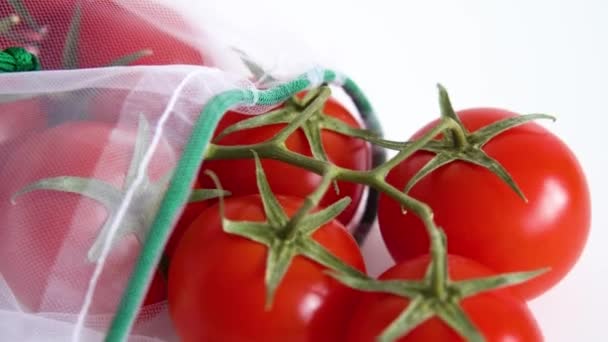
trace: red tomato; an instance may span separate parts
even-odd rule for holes
[[[265,295],[264,279],[267,251],[265,246],[244,238],[223,232],[218,208],[216,204],[204,211],[187,230],[178,247],[170,267],[169,282],[169,305],[170,313],[179,336],[184,341],[336,341],[342,340],[350,313],[358,297],[357,292],[342,285],[324,273],[327,268],[301,256],[294,258],[276,293],[271,311],[264,311]],[[341,224],[334,220],[322,227],[312,235],[315,240],[347,264],[364,271],[364,261],[355,241]],[[263,221],[265,216],[259,195],[226,198],[225,216],[232,220]],[[303,200],[287,197],[277,197],[288,216],[293,215]]]
[[[90,97],[90,101],[86,105],[86,117],[91,120],[107,122],[119,127],[131,127],[137,124],[139,115],[143,114],[151,125],[156,126],[169,105],[171,100],[170,86],[166,85],[166,93],[161,93],[131,89],[102,89]],[[181,151],[186,144],[195,122],[199,116],[203,105],[200,100],[193,100],[184,97],[180,97],[174,110],[170,112],[164,123],[164,136],[175,149]],[[74,102],[67,101],[70,105]]]
[[[87,254],[108,214],[104,206],[98,202],[82,195],[59,191],[37,190],[21,195],[13,205],[10,201],[11,196],[27,184],[50,177],[69,176],[99,179],[116,187],[122,187],[131,160],[136,137],[136,130],[113,129],[107,124],[81,121],[63,124],[34,135],[20,145],[3,167],[0,177],[0,266],[3,276],[24,308],[37,312],[52,312],[75,313],[81,308],[88,285],[96,265],[87,261]],[[141,246],[133,235],[127,235],[114,246],[107,260],[97,286],[90,313],[113,313],[125,287]],[[175,156],[168,144],[161,140],[148,169],[148,175],[153,182],[169,172]],[[153,284],[146,303],[150,304],[165,299],[164,284]]]
[[[501,273],[551,267],[550,272],[513,288],[523,298],[533,298],[550,288],[566,275],[576,262],[586,242],[590,223],[590,199],[585,177],[574,155],[562,141],[537,123],[529,123],[501,133],[482,148],[489,156],[497,160],[511,175],[528,199],[527,204],[497,176],[484,168],[460,161],[451,163],[432,172],[412,188],[410,195],[430,205],[435,215],[436,223],[444,229],[447,235],[449,252],[469,257]],[[422,223],[413,213],[402,214],[399,204],[385,195],[380,195],[379,222],[383,238],[395,261],[408,260],[427,252],[429,247],[428,238]],[[434,154],[419,151],[391,171],[387,178],[389,183],[402,190],[408,181]],[[516,115],[505,110],[481,108],[461,111],[457,114],[470,132],[499,120]],[[429,124],[413,137],[419,137],[430,128]]]
[[[288,196],[301,197],[306,197],[316,189],[320,183],[321,176],[298,167],[279,161],[266,159],[261,162],[270,185],[274,193]],[[362,140],[324,130],[321,133],[322,142],[329,160],[339,166],[355,170],[365,170],[371,167],[371,150],[368,144]],[[255,172],[255,164],[253,159],[240,159],[236,160],[222,160],[204,161],[203,170],[212,170],[217,174],[223,187],[234,195],[258,194]],[[338,182],[339,195],[331,187],[320,202],[320,206],[325,207],[346,196],[351,197],[352,203],[337,217],[341,223],[348,225],[355,214],[365,188],[361,185],[350,182]],[[286,125],[282,124],[276,124],[235,132],[224,137],[217,144],[226,146],[260,143],[273,137]],[[359,124],[351,114],[335,100],[329,99],[324,108],[325,113],[344,122],[353,127],[361,128]],[[287,149],[308,156],[312,156],[308,142],[302,130],[296,130],[286,141]],[[222,119],[215,132],[221,132],[225,127],[248,118],[249,116],[232,112],[228,112]],[[209,178],[201,173],[201,181],[204,187],[213,186]]]
[[[504,342],[509,341],[534,342],[543,340],[542,334],[532,314],[524,302],[519,299],[506,289],[482,293],[465,299],[460,302],[462,307],[470,319],[485,338],[487,342]],[[365,293],[356,310],[350,324],[346,341],[353,342],[368,342],[375,341],[377,336],[407,307],[409,300],[404,298],[382,293]],[[453,342],[464,341],[454,330],[438,318],[433,317],[417,327],[407,335],[400,338],[398,342],[426,342],[430,341]],[[430,259],[427,254],[415,259],[395,265],[380,276],[380,279],[405,279],[410,280],[423,278]],[[471,260],[450,254],[448,261],[449,273],[453,280],[463,280],[491,275],[495,273]]]
[[[26,99],[17,101],[0,103],[0,145],[4,144],[22,135],[38,129],[43,129],[46,125],[46,119],[38,99]]]
[[[23,18],[17,29],[33,40],[39,40],[40,58],[43,69],[63,69],[63,51],[68,31],[78,2],[82,5],[82,12],[78,44],[78,66],[82,68],[106,66],[117,59],[145,49],[152,49],[152,55],[143,57],[131,64],[150,65],[179,64],[203,64],[204,58],[202,51],[181,41],[169,33],[173,30],[180,30],[183,34],[196,35],[197,31],[177,13],[156,3],[146,1],[144,5],[138,5],[132,2],[120,6],[114,1],[86,1],[64,0],[45,1],[23,0],[25,6],[38,25],[44,27],[47,32],[41,35],[34,31]],[[14,13],[13,9],[6,0],[0,3],[0,13]],[[0,38],[0,45],[6,47],[15,43],[5,38]],[[148,18],[136,14],[124,6],[129,6]]]
[[[0,103],[0,165],[4,165],[4,161],[8,156],[19,144],[29,134],[35,131],[43,129],[46,125],[46,113],[42,110],[40,99],[27,99],[8,102]]]

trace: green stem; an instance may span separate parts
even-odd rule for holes
[[[286,140],[292,133],[302,126],[302,125],[309,117],[322,108],[327,100],[330,96],[331,92],[329,87],[325,86],[320,89],[318,94],[313,93],[314,99],[310,102],[298,117],[290,123],[278,133],[275,136],[271,141],[282,142]]]
[[[370,186],[390,197],[406,207],[421,219],[429,235],[431,236],[435,235],[436,228],[433,221],[433,213],[430,207],[423,202],[409,196],[393,186],[381,180],[374,179],[370,182],[365,182]]]
[[[266,158],[277,160],[303,168],[321,175],[325,172],[327,163],[322,161],[293,152],[282,147],[279,143],[274,142],[270,143],[266,142],[257,144],[233,146],[223,146],[210,143],[206,152],[205,157],[205,161],[216,160],[241,159],[253,158],[251,151],[255,151],[261,159]]]
[[[330,91],[329,87],[325,86],[320,86],[322,87],[311,88],[313,89],[308,90],[300,102],[302,106],[305,106],[309,104],[315,97],[319,96],[323,92],[327,92],[329,96],[330,92]]]
[[[434,229],[430,229],[430,241],[431,239],[430,253],[432,259],[430,269],[431,274],[430,277],[430,285],[431,289],[437,298],[445,299],[447,296],[446,290],[448,286],[447,251],[444,236],[438,228],[434,227]]]
[[[376,175],[377,178],[384,179],[390,170],[395,167],[414,153],[419,150],[440,133],[447,129],[451,129],[458,126],[454,120],[448,117],[441,120],[433,129],[423,135],[423,137],[415,141],[399,152],[396,156],[377,167],[373,171]]]
[[[439,96],[439,102],[441,113],[441,118],[449,118],[455,121],[456,125],[450,128],[446,135],[446,138],[453,143],[455,147],[459,148],[463,148],[469,145],[467,137],[468,133],[465,128],[460,119],[455,112],[452,105],[448,94],[446,89],[440,84],[438,84]]]
[[[253,145],[241,146],[222,146],[211,144],[205,156],[206,160],[231,159],[243,159],[252,158],[252,150],[256,152],[260,158],[268,158],[278,160],[302,168],[320,175],[324,175],[327,171],[328,163],[287,150],[276,143],[262,143]],[[427,228],[429,235],[433,236],[438,234],[437,230],[433,222],[433,217],[431,209],[426,204],[413,198],[379,178],[376,170],[362,171],[352,170],[333,165],[332,168],[334,175],[332,180],[347,181],[367,185],[391,197],[410,210],[422,220]]]
[[[453,144],[454,143],[455,148],[462,149],[469,145],[466,132],[465,133],[463,129],[461,126],[457,125],[455,126],[450,128],[448,132],[451,134]]]
[[[282,234],[288,239],[292,239],[298,230],[297,227],[300,222],[314,207],[318,205],[320,201],[334,180],[336,171],[330,164],[323,176],[322,181],[310,195],[305,198],[303,204],[290,220],[283,228]]]

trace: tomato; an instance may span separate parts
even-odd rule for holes
[[[46,122],[40,102],[36,99],[25,99],[9,102],[0,103],[0,113],[3,113],[0,117],[0,145],[8,142],[24,134],[35,130],[44,128]]]
[[[488,142],[482,149],[491,157],[498,161],[511,175],[528,199],[527,204],[496,175],[482,167],[459,161],[445,165],[429,174],[413,187],[409,194],[432,207],[437,225],[443,228],[448,238],[448,251],[473,259],[500,273],[531,270],[550,267],[550,272],[513,288],[522,298],[532,298],[549,289],[567,274],[578,258],[587,239],[590,222],[590,203],[589,192],[585,177],[572,151],[556,136],[536,123],[528,123],[502,133]],[[383,238],[393,258],[399,261],[411,259],[428,251],[429,243],[423,224],[413,213],[402,214],[399,204],[385,195],[381,195],[379,206],[379,223]],[[402,190],[407,182],[434,155],[426,152],[418,152],[392,170],[386,181]],[[471,131],[516,114],[501,109],[480,108],[460,111],[458,114],[466,128]],[[418,132],[413,138],[419,137],[431,127],[431,123]]]
[[[80,28],[78,44],[78,66],[84,68],[105,66],[120,58],[145,49],[151,50],[153,54],[136,60],[132,65],[197,64],[203,64],[204,60],[203,52],[168,33],[172,30],[180,30],[183,34],[196,35],[197,31],[177,13],[168,8],[152,2],[138,5],[134,4],[121,5],[113,1],[84,1],[66,0],[44,1],[23,0],[24,5],[38,25],[45,28],[46,33],[41,34],[29,27],[27,21],[22,19],[16,30],[37,43],[43,69],[63,69],[63,51],[69,28],[78,2],[82,5]],[[15,13],[7,0],[0,3],[0,13]],[[0,37],[0,46],[7,47],[15,44],[7,38]]]
[[[11,197],[25,186],[39,180],[62,176],[93,178],[103,181],[117,188],[122,188],[130,164],[137,135],[135,129],[114,129],[108,124],[82,121],[59,125],[31,136],[18,147],[3,166],[0,176],[0,271],[24,309],[39,312],[51,312],[74,313],[79,311],[96,264],[87,260],[87,254],[98,234],[108,215],[108,210],[99,202],[83,195],[53,190],[36,190],[21,195],[11,204]],[[123,292],[140,249],[140,244],[133,235],[126,235],[113,246],[99,279],[89,313],[113,313]],[[175,162],[174,152],[162,138],[147,169],[148,177],[153,181],[165,176]],[[165,300],[164,284],[152,284],[146,304]],[[136,199],[139,206],[146,212],[145,199]]]
[[[339,283],[324,272],[326,268],[302,256],[295,257],[277,290],[271,310],[265,311],[265,285],[264,281],[267,247],[251,240],[226,233],[222,229],[218,204],[208,208],[194,221],[181,240],[170,266],[169,281],[169,310],[179,336],[184,341],[336,341],[342,340],[350,313],[358,297],[357,292]],[[313,239],[347,264],[364,271],[364,261],[356,243],[341,224],[334,220],[323,226],[313,234]],[[230,220],[263,221],[265,217],[260,197],[256,195],[230,197],[225,200],[225,215]],[[276,196],[288,216],[292,216],[302,203],[301,199]]]
[[[85,105],[86,111],[85,116],[90,120],[105,122],[112,124],[118,127],[131,127],[137,124],[139,116],[143,114],[150,124],[156,126],[170,104],[172,87],[165,84],[165,93],[146,91],[139,89],[99,89],[100,91],[90,97],[90,101]],[[163,124],[164,130],[164,136],[175,149],[181,151],[186,144],[195,123],[199,116],[204,104],[200,99],[192,99],[184,97],[180,97],[173,109],[167,116]],[[168,81],[159,76],[158,82]],[[171,83],[176,87],[178,83]],[[74,103],[67,102],[68,106]]]
[[[321,176],[298,167],[279,161],[269,159],[261,161],[273,193],[289,196],[300,197],[306,197],[316,189],[320,183]],[[322,143],[329,160],[339,166],[355,170],[365,170],[371,167],[371,150],[368,144],[362,140],[329,131],[323,130],[321,134]],[[223,187],[234,195],[258,194],[255,172],[255,167],[253,159],[239,159],[237,160],[216,160],[204,162],[202,169],[214,171],[218,176]],[[320,205],[325,207],[346,196],[350,197],[352,202],[338,217],[339,221],[346,225],[350,223],[356,212],[364,190],[362,185],[349,182],[337,182],[339,189],[339,195],[331,187],[321,201]],[[275,136],[286,124],[275,124],[231,133],[223,137],[217,144],[230,146],[235,145],[253,144],[265,141]],[[359,124],[351,114],[335,100],[329,99],[324,107],[324,113],[345,122],[350,126],[360,128]],[[312,156],[308,142],[302,130],[298,130],[286,139],[286,147],[290,150],[308,156]],[[225,127],[251,117],[246,115],[228,111],[222,119],[216,131],[221,132]],[[201,181],[204,187],[213,186],[209,178],[201,173]]]
[[[4,165],[4,162],[7,157],[26,136],[31,133],[43,129],[46,125],[46,114],[42,108],[40,100],[36,98],[32,98],[0,103],[0,165]]]
[[[531,312],[523,301],[512,294],[507,288],[485,292],[463,299],[460,303],[469,318],[485,338],[487,342],[510,341],[534,342],[543,340],[541,331]],[[383,293],[365,293],[355,311],[348,330],[346,341],[353,342],[375,341],[377,336],[409,305],[409,299]],[[451,342],[464,341],[454,330],[438,318],[433,317],[419,325],[407,335],[400,338],[398,342],[421,342],[434,341]],[[420,279],[424,277],[430,259],[428,255],[424,255],[417,258],[397,264],[382,274],[379,278],[383,280],[392,279],[405,279],[409,280]],[[493,275],[494,272],[471,260],[454,255],[448,255],[448,262],[449,273],[452,280],[463,280]]]

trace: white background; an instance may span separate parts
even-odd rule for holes
[[[221,0],[198,2],[191,0],[181,3],[217,40],[246,49],[269,67],[278,66],[278,70],[294,70],[309,61],[342,71],[355,80],[369,96],[390,138],[405,139],[424,123],[434,118],[438,111],[435,83],[440,82],[448,88],[456,109],[477,106],[504,107],[521,113],[542,112],[556,115],[559,121],[545,125],[561,137],[576,153],[588,177],[592,194],[593,220],[588,245],[575,269],[557,287],[530,303],[547,341],[595,341],[608,340],[605,330],[608,282],[607,182],[604,177],[608,174],[605,127],[608,123],[605,103],[608,75],[608,3],[602,0],[586,1],[331,1],[312,0],[302,1]],[[376,274],[386,267],[388,260],[379,252],[370,266]]]

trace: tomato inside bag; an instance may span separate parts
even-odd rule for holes
[[[47,2],[24,0],[20,1],[0,1],[0,48],[3,52],[0,79],[0,266],[0,341],[100,341],[106,338],[151,226],[185,146],[206,102],[223,91],[253,87],[242,77],[210,68],[224,51],[206,36],[204,29],[173,8],[150,1],[78,1],[66,0]],[[175,338],[167,310],[167,286],[165,276],[159,266],[145,282],[147,289],[128,337],[134,341],[171,341]],[[21,56],[7,52],[13,47],[20,47],[36,58],[42,70],[23,70]]]
[[[195,22],[183,10],[186,0],[170,5],[144,0],[75,1],[0,0],[0,227],[0,341],[111,341],[116,334],[126,334],[128,341],[178,341],[168,312],[166,255],[145,252],[161,249],[169,241],[171,230],[183,231],[200,210],[218,199],[215,192],[190,195],[188,191],[202,187],[197,172],[204,151],[221,116],[227,110],[254,116],[279,107],[288,97],[330,81],[341,87],[346,79],[336,73],[308,65],[286,70],[284,77],[260,84],[242,62],[242,56],[210,37],[204,23]],[[275,95],[263,97],[263,90]],[[137,285],[141,293],[131,291]]]

